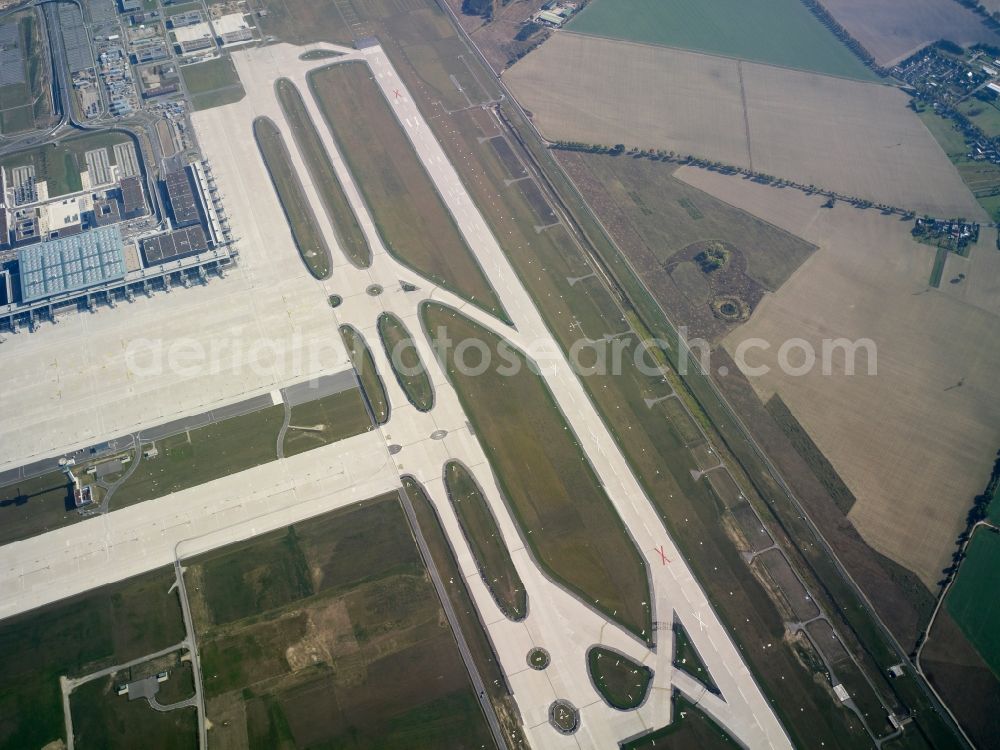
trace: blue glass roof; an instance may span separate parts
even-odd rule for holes
[[[31,302],[50,296],[82,289],[123,278],[126,272],[122,240],[118,227],[113,225],[94,229],[72,236],[29,246],[18,251],[18,261],[23,302]]]

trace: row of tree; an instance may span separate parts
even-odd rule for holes
[[[905,219],[913,219],[917,215],[913,211],[820,188],[812,184],[804,184],[742,167],[700,157],[691,154],[681,155],[672,150],[654,149],[643,149],[637,146],[627,147],[622,143],[611,146],[571,141],[555,141],[547,143],[549,148],[561,150],[617,156],[627,155],[633,158],[695,166],[727,174],[739,174],[761,183],[779,187],[787,187],[800,190],[810,195],[824,195],[829,199],[823,206],[832,207],[837,199],[861,209],[875,208],[883,213],[899,215]]]
[[[880,76],[888,76],[889,70],[877,64],[873,55],[834,18],[818,0],[801,0],[814,16],[825,26],[868,67]]]
[[[961,5],[967,8],[980,16],[984,24],[989,28],[995,31],[1000,31],[1000,12],[992,12],[977,0],[955,0]]]

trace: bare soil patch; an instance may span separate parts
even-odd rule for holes
[[[983,24],[979,17],[953,0],[907,0],[904,7],[896,0],[822,0],[822,4],[835,19],[876,58],[879,64],[887,66],[898,62],[927,44],[943,38],[964,45],[977,42],[983,42],[995,45],[1000,43],[1000,38]],[[994,0],[985,0],[984,5],[994,4],[993,10],[1000,10],[1000,5]]]
[[[776,391],[857,499],[848,517],[873,547],[919,575],[929,587],[934,587],[954,548],[954,542],[1000,440],[1000,405],[992,394],[1000,351],[984,342],[996,341],[997,316],[926,288],[934,251],[911,240],[908,222],[847,207],[821,208],[822,200],[700,170],[681,169],[679,177],[808,238],[822,248],[775,294],[766,298],[750,321],[723,342],[730,353],[745,338],[757,337],[772,344],[771,349],[747,357],[748,365],[768,364],[771,372],[751,380],[757,395],[767,400]],[[846,375],[843,351],[831,357],[831,375],[818,366],[802,378],[783,374],[777,360],[778,345],[792,337],[805,338],[819,354],[824,338],[871,339],[877,348],[876,376],[869,376],[864,353],[855,360],[856,375]]]

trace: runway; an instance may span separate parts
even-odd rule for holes
[[[319,366],[242,382],[228,391],[261,391],[301,380],[304,373],[343,370],[337,325],[349,323],[365,334],[391,403],[391,420],[379,430],[0,549],[0,592],[16,586],[16,595],[0,595],[0,617],[122,577],[173,561],[172,554],[191,555],[398,487],[400,475],[411,474],[423,483],[440,517],[523,716],[529,742],[536,748],[605,748],[671,722],[671,691],[681,691],[748,748],[791,747],[783,728],[672,541],[570,365],[560,356],[544,378],[648,566],[654,617],[661,624],[653,650],[546,577],[530,555],[505,504],[484,453],[451,386],[423,335],[414,338],[435,390],[436,404],[429,413],[417,412],[402,392],[377,341],[376,319],[384,310],[396,314],[414,335],[421,330],[417,305],[430,298],[453,306],[523,349],[544,344],[559,352],[539,312],[380,46],[354,51],[322,44],[304,48],[273,44],[232,54],[248,96],[236,105],[194,113],[194,126],[225,197],[232,225],[243,238],[243,284],[261,290],[275,255],[302,272],[284,270],[284,306],[309,323],[308,333],[333,355]],[[515,322],[514,329],[419,276],[387,254],[360,193],[311,96],[303,97],[374,254],[371,269],[357,270],[345,258],[293,139],[285,137],[294,165],[335,259],[333,273],[324,283],[307,279],[250,132],[255,117],[269,116],[287,136],[290,130],[275,99],[273,81],[287,76],[307,95],[306,72],[332,61],[300,61],[303,50],[324,48],[344,53],[334,61],[365,60],[470,248]],[[483,490],[528,593],[529,615],[518,624],[504,618],[483,582],[443,487],[442,466],[453,457],[468,466]],[[607,706],[590,683],[585,655],[597,643],[618,650],[655,670],[647,701],[636,711],[621,712]],[[721,699],[672,666],[672,620],[681,620],[723,695]],[[569,700],[580,710],[581,726],[574,735],[560,735],[548,722],[548,706],[558,698]],[[553,659],[545,672],[528,668],[525,656],[534,645],[546,648]],[[142,421],[141,399],[117,405],[115,423]],[[132,394],[151,393],[159,400],[185,385],[165,382],[150,390],[134,384]],[[80,406],[65,416],[75,436],[92,412]],[[34,440],[21,439],[15,455],[30,456]],[[343,296],[343,304],[332,310],[325,300],[330,293]],[[379,297],[364,293],[373,282],[385,288]],[[419,292],[403,292],[400,281],[415,283]],[[171,304],[181,305],[189,291],[171,296]],[[18,429],[30,430],[22,410]],[[403,447],[390,457],[387,445]],[[662,546],[669,564],[656,551]]]

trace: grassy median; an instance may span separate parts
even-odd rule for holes
[[[514,566],[508,549],[503,540],[496,521],[480,488],[467,468],[459,461],[451,461],[445,465],[445,483],[448,494],[467,540],[473,552],[480,572],[499,607],[510,620],[521,620],[527,615],[527,594]]]
[[[387,312],[379,316],[377,325],[382,344],[395,376],[411,403],[420,411],[425,412],[434,407],[434,390],[409,331],[398,317]]]
[[[494,365],[475,375],[455,365],[455,348],[439,351],[444,367],[481,442],[515,518],[536,559],[548,573],[576,595],[645,640],[652,641],[652,626],[646,566],[543,380],[534,372],[525,356],[509,347],[503,356],[516,360],[519,366],[516,374],[504,375]],[[434,303],[425,303],[422,309],[424,326],[438,344],[440,335],[458,342],[469,339],[479,340],[496,354],[501,338],[451,309]]]
[[[588,671],[595,687],[609,705],[616,709],[624,711],[635,709],[643,703],[653,677],[652,670],[615,651],[596,646],[590,649],[587,654]]]
[[[310,204],[306,198],[301,182],[292,165],[290,155],[281,133],[273,121],[265,117],[259,117],[254,121],[253,130],[262,157],[289,225],[290,230],[301,258],[312,275],[318,279],[327,279],[331,270],[331,258],[329,249]]]
[[[382,425],[389,419],[390,407],[383,383],[379,375],[367,344],[361,334],[350,325],[341,325],[340,332],[351,360],[360,381],[364,395],[376,424]]]
[[[289,79],[279,79],[275,85],[276,94],[300,152],[306,164],[340,244],[349,261],[359,269],[371,266],[372,252],[355,214],[350,205],[313,121],[307,110],[297,87]]]
[[[367,64],[343,63],[324,68],[309,75],[311,88],[366,201],[388,250],[418,273],[470,300],[505,321],[509,320],[503,307],[475,259],[381,92],[374,82]]]

